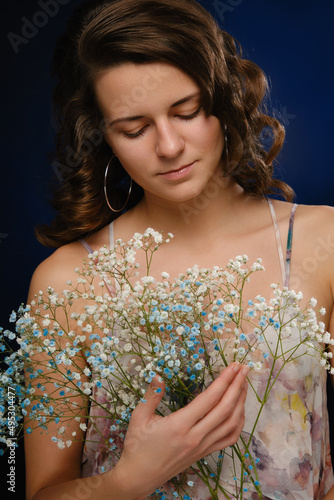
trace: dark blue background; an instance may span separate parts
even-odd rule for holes
[[[309,1],[301,0],[228,0],[218,2],[202,0],[202,4],[212,12],[221,25],[241,42],[245,56],[259,64],[267,74],[272,88],[272,104],[275,114],[285,122],[287,134],[285,146],[280,156],[277,175],[293,187],[297,195],[297,203],[334,205],[333,144],[334,140],[333,59],[332,25],[334,16],[334,3],[330,0]],[[9,31],[21,36],[24,16],[31,21],[41,8],[36,0],[4,2],[0,8],[1,55],[1,109],[0,237],[1,303],[0,325],[6,326],[9,313],[25,301],[31,276],[38,263],[49,255],[50,250],[43,248],[34,238],[34,227],[37,223],[50,221],[53,215],[48,203],[48,183],[54,172],[48,160],[48,153],[53,150],[53,129],[50,108],[52,82],[49,75],[50,61],[56,38],[60,34],[71,11],[80,1],[70,0],[64,5],[59,5],[59,12],[46,23],[28,43],[19,45],[19,53],[15,53],[7,37]],[[220,4],[220,13],[214,6]]]

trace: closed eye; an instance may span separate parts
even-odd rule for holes
[[[197,117],[200,113],[202,109],[201,105],[194,113],[187,115],[175,115],[179,118],[184,121],[188,121],[193,119]],[[125,137],[125,138],[132,139],[136,139],[142,136],[144,133],[148,125],[142,128],[142,129],[135,133],[130,134],[132,133],[122,132]]]
[[[146,126],[142,128],[142,129],[137,132],[132,134],[124,132],[123,133],[124,137],[130,139],[135,139],[141,137],[144,133],[145,130],[147,126]]]
[[[183,120],[189,120],[193,119],[199,115],[201,111],[202,107],[200,106],[195,112],[189,115],[179,115],[177,116]]]

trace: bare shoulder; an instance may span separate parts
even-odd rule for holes
[[[320,231],[324,228],[334,233],[334,207],[324,205],[320,206],[316,205],[298,205],[297,211],[297,215],[300,221],[304,225],[312,226],[312,229]]]
[[[306,205],[298,204],[296,209],[294,231],[298,231],[302,235],[308,236],[307,239],[313,239],[318,236],[325,236],[330,234],[334,235],[334,207],[323,205]],[[275,200],[275,206],[277,215],[279,222],[289,220],[293,204],[288,202],[280,201]]]
[[[293,236],[293,257],[295,264],[299,265],[301,270],[300,274],[306,274],[314,285],[316,282],[329,293],[329,290],[334,290],[334,208],[329,206],[317,206],[299,205],[296,212]]]
[[[33,299],[35,294],[41,290],[44,291],[49,287],[54,288],[57,292],[61,292],[65,288],[66,282],[76,277],[75,269],[82,266],[87,253],[84,247],[78,242],[74,242],[67,245],[62,246],[40,264],[36,269],[32,277],[30,285],[28,301],[29,302]]]
[[[299,205],[296,212],[296,220],[294,232],[298,238],[299,241],[303,243],[308,250],[308,248],[314,252],[319,247],[323,248],[330,258],[331,256],[334,260],[334,208],[329,206],[321,206]]]

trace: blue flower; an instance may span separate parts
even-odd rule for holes
[[[59,395],[60,393],[60,396],[64,396],[65,395],[65,391],[61,390],[63,391],[60,391]]]
[[[274,328],[277,329],[281,328],[280,327],[280,323],[279,322],[275,322],[274,324]]]
[[[17,317],[16,313],[13,311],[10,316],[9,321],[13,323],[16,321]]]
[[[242,334],[239,335],[239,340],[244,341],[247,339],[246,335],[242,333]]]

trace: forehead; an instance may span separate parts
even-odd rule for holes
[[[174,103],[180,100],[191,93],[200,93],[199,87],[193,79],[177,67],[164,63],[137,64],[127,63],[117,67],[101,71],[95,79],[94,86],[97,102],[103,114],[108,116],[112,113],[112,118],[117,118],[120,113],[129,112],[138,112],[147,108],[168,108]]]

